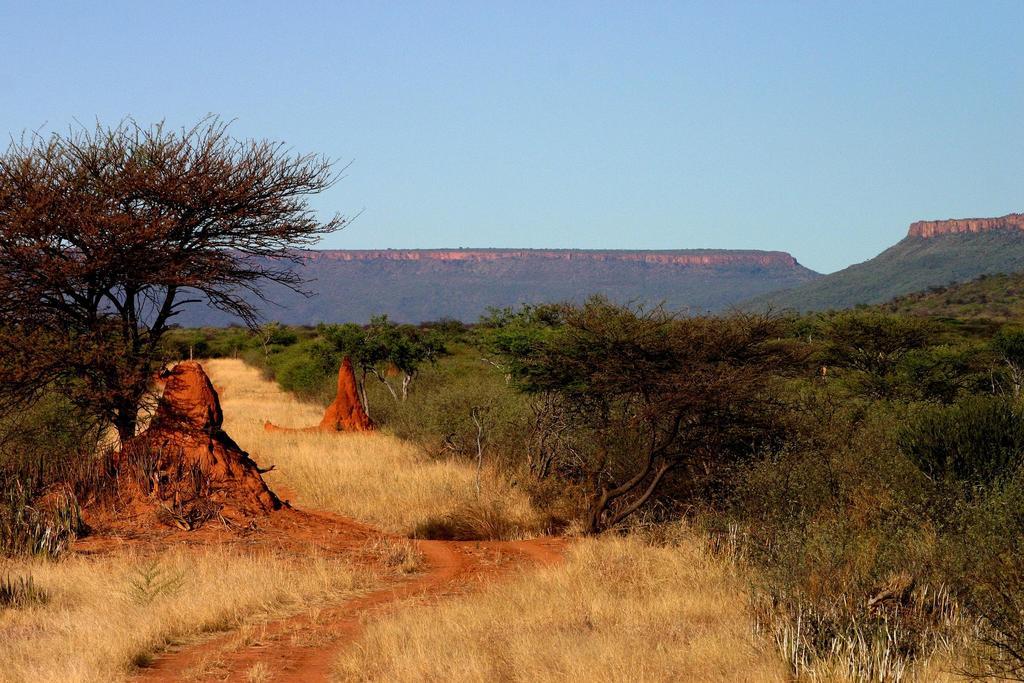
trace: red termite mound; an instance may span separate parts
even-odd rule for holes
[[[217,516],[232,521],[245,521],[281,508],[283,504],[265,483],[255,462],[222,430],[223,416],[218,395],[199,362],[189,361],[178,364],[165,374],[166,385],[149,428],[125,443],[118,458],[118,470],[133,474],[125,480],[134,483],[147,498],[159,502],[161,511],[178,526],[190,529],[205,520]]]
[[[346,356],[339,369],[337,392],[335,399],[326,410],[323,418],[318,426],[297,430],[277,426],[267,421],[264,426],[267,431],[320,431],[333,432],[342,431],[357,432],[372,431],[374,427],[360,399],[354,372],[350,358]]]
[[[355,376],[350,358],[346,356],[339,370],[337,392],[335,399],[327,409],[323,418],[318,428],[325,431],[371,431],[373,426],[360,400]]]

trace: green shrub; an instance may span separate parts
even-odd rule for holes
[[[717,548],[726,548],[754,566],[755,609],[797,676],[838,666],[852,680],[893,680],[935,651],[952,633],[956,609],[942,588],[943,575],[935,569],[937,546],[930,511],[930,491],[926,478],[895,444],[896,425],[906,417],[907,406],[885,402],[866,406],[850,403],[839,390],[823,385],[794,397],[791,416],[793,437],[783,449],[769,453],[739,474],[728,515],[714,514],[702,520]],[[872,610],[867,604],[894,576],[910,576],[919,589],[894,609]]]
[[[85,525],[77,498],[69,491],[54,492],[41,499],[14,477],[8,476],[5,481],[0,480],[3,490],[0,500],[0,554],[37,556],[55,558],[63,554],[74,540],[85,531]]]
[[[903,452],[933,481],[959,484],[968,487],[983,487],[1016,470],[1020,465],[1024,456],[1024,413],[1009,400],[996,396],[971,396],[951,406],[927,406],[899,432],[898,441]]]
[[[522,456],[530,411],[527,400],[510,389],[501,373],[482,361],[467,348],[461,348],[455,354],[424,370],[414,391],[404,403],[387,400],[382,394],[376,403],[381,422],[397,436],[418,443],[433,455],[449,455],[468,459],[476,457],[478,434],[487,460],[498,459],[507,464]]]
[[[981,647],[975,658],[969,662],[969,674],[1019,680],[1024,679],[1024,560],[1024,472],[1018,471],[1015,476],[994,487],[985,498],[963,508],[960,527],[945,539],[943,553],[951,583],[966,607],[982,621],[979,636]]]
[[[320,340],[314,339],[300,342],[290,346],[274,350],[260,361],[270,378],[275,379],[282,388],[305,399],[326,403],[333,399],[338,369],[341,360],[333,355]]]

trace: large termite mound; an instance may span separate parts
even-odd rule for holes
[[[360,399],[355,376],[350,358],[346,356],[339,369],[337,391],[334,401],[328,406],[322,419],[318,426],[297,430],[281,427],[266,421],[264,426],[267,431],[315,431],[336,432],[340,431],[353,432],[373,431],[374,427]]]
[[[222,428],[223,415],[217,393],[199,362],[180,362],[166,373],[166,385],[148,429],[125,443],[119,455],[117,464],[122,480],[145,500],[158,504],[158,512],[179,527],[192,528],[209,519],[217,517],[234,522],[246,522],[282,507],[281,501],[266,485],[256,464],[231,438]]]

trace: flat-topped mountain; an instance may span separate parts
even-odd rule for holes
[[[681,266],[750,265],[759,265],[767,267],[799,267],[795,258],[785,252],[750,250],[711,250],[707,249],[654,251],[650,250],[590,250],[568,249],[503,249],[499,248],[479,249],[395,249],[373,250],[322,250],[311,252],[308,259],[352,261],[449,261],[486,262],[507,260],[530,261],[554,260],[558,261],[599,262],[609,262],[618,261]]]
[[[807,282],[820,276],[785,252],[748,250],[657,250],[495,249],[389,249],[385,250],[324,250],[307,252],[300,270],[314,296],[307,298],[280,288],[269,288],[267,292],[276,305],[262,307],[266,318],[296,325],[320,322],[364,322],[383,312],[398,321],[417,322],[446,317],[475,322],[490,307],[584,299],[600,293],[616,301],[655,304],[664,301],[669,308],[696,313],[719,310],[762,293]],[[179,318],[182,325],[223,325],[232,322],[225,314],[197,304]]]
[[[909,293],[970,280],[986,274],[1011,273],[1024,270],[1024,214],[1015,213],[996,218],[976,218],[912,222],[904,239],[872,259],[802,285],[758,297],[743,304],[748,308],[789,308],[804,311],[852,307],[859,304],[878,304]]]

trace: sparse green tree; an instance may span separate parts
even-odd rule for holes
[[[1004,329],[999,331],[993,339],[992,344],[993,348],[999,355],[1005,365],[1011,384],[1014,397],[1020,397],[1022,385],[1024,381],[1024,329]]]
[[[795,367],[797,358],[792,345],[780,341],[779,321],[771,317],[738,315],[724,318],[677,318],[661,309],[633,310],[596,297],[581,307],[561,306],[555,323],[548,326],[542,334],[509,337],[504,357],[517,386],[527,393],[554,397],[559,412],[579,437],[570,456],[556,466],[590,490],[584,529],[593,534],[613,527],[643,507],[662,488],[668,476],[677,475],[677,489],[682,496],[692,495],[726,468],[762,445],[772,435],[778,403],[772,390],[779,376]]]

